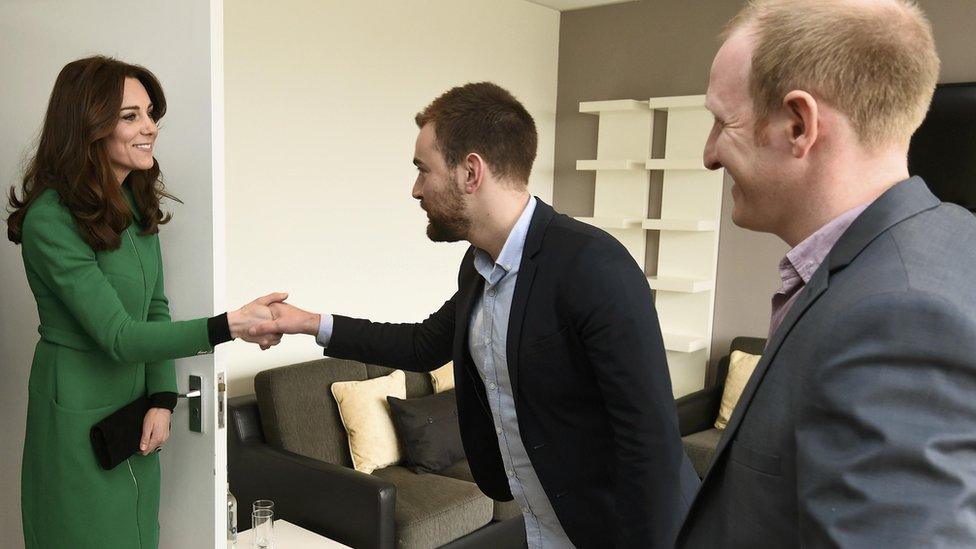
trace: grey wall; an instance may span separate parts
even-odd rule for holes
[[[209,25],[209,2],[194,0],[167,1],[162,9],[158,3],[111,0],[90,1],[0,0],[0,117],[0,189],[4,190],[2,212],[6,204],[6,190],[20,179],[23,162],[39,132],[51,89],[61,67],[71,60],[98,53],[145,65],[159,77],[165,89],[169,106],[159,138],[157,155],[170,190],[186,204],[165,204],[175,215],[173,222],[161,228],[167,291],[174,319],[212,315],[213,279]],[[26,281],[19,248],[6,239],[6,223],[0,223],[0,367],[0,533],[0,547],[23,548],[20,508],[20,466],[26,414],[28,376],[35,343],[38,339],[36,307]],[[164,479],[179,480],[181,474],[164,462],[163,504],[166,508],[171,489]],[[178,530],[188,525],[168,524],[163,517],[164,546],[171,546]],[[181,368],[211,368],[212,355],[179,362]],[[203,532],[198,539],[213,539],[213,532]]]
[[[571,215],[590,215],[594,188],[594,172],[576,172],[575,160],[595,158],[597,138],[597,117],[578,113],[579,101],[699,94],[705,93],[711,61],[720,44],[715,37],[743,3],[739,0],[644,0],[632,3],[565,12],[561,15],[556,128],[554,202],[557,209]],[[763,336],[768,332],[769,297],[780,286],[776,266],[788,247],[774,236],[737,229],[730,221],[731,198],[727,179],[723,201],[712,353],[713,360],[725,352],[732,337],[739,335]],[[972,44],[972,29],[976,22],[976,0],[925,0],[920,2],[932,21],[943,64],[941,82],[976,81],[976,58]]]

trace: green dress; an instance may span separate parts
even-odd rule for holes
[[[56,191],[48,189],[30,207],[23,224],[22,253],[28,281],[37,303],[40,333],[31,368],[26,433],[22,469],[22,511],[25,542],[28,549],[106,549],[157,548],[159,536],[160,469],[158,455],[135,455],[108,472],[98,466],[88,435],[93,424],[140,396],[161,392],[177,392],[174,358],[212,352],[205,318],[172,323],[164,290],[160,247],[157,235],[140,236],[137,223],[124,230],[120,249],[96,252],[84,242],[68,209],[60,203]]]

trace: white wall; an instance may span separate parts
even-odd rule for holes
[[[340,313],[385,321],[420,321],[455,292],[458,262],[467,245],[432,244],[425,236],[426,217],[409,194],[416,174],[411,162],[417,130],[413,115],[449,87],[489,79],[507,88],[524,103],[536,120],[541,142],[529,189],[551,204],[559,12],[520,0],[331,1],[297,0],[270,2],[238,0],[225,5],[228,305],[235,306],[275,290],[290,291],[292,303],[317,311]],[[265,354],[243,343],[233,343],[227,351],[231,394],[251,393],[253,375],[262,369],[321,357],[321,351],[309,337],[292,337]]]
[[[99,52],[149,67],[161,80],[169,105],[156,152],[169,189],[186,203],[165,205],[176,217],[161,229],[167,287],[174,319],[211,315],[214,300],[213,275],[211,157],[210,46],[209,3],[189,0],[167,2],[164,10],[156,3],[118,0],[76,1],[1,0],[0,5],[0,106],[0,187],[5,191],[20,180],[23,160],[40,129],[50,92],[61,66],[72,60]],[[36,308],[24,275],[19,247],[6,240],[6,223],[0,241],[0,380],[0,529],[3,548],[23,547],[20,510],[20,467],[26,411],[27,383],[34,346],[38,338]],[[167,462],[164,452],[163,506],[172,508],[172,481],[189,478]],[[169,524],[163,517],[163,546],[173,546],[176,530],[186,530],[194,525]],[[180,369],[212,369],[212,356],[179,361]],[[177,424],[180,415],[174,416],[174,431],[181,427]],[[215,534],[200,532],[204,541]]]

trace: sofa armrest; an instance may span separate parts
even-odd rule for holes
[[[725,383],[718,383],[679,398],[675,401],[678,417],[680,435],[683,437],[698,432],[707,430],[713,427],[720,405]]]
[[[274,501],[276,518],[280,518],[349,546],[360,548],[391,549],[395,548],[395,525],[394,516],[396,489],[393,484],[376,477],[343,467],[274,448],[262,442],[252,441],[234,444],[228,459],[228,477],[231,488],[239,502],[238,529],[250,529],[250,507],[255,499],[270,499]]]

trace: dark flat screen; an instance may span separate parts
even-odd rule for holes
[[[930,110],[925,120],[912,138],[909,154],[909,173],[922,177],[941,200],[958,204],[972,211],[976,211],[976,83],[939,85],[936,89]]]

